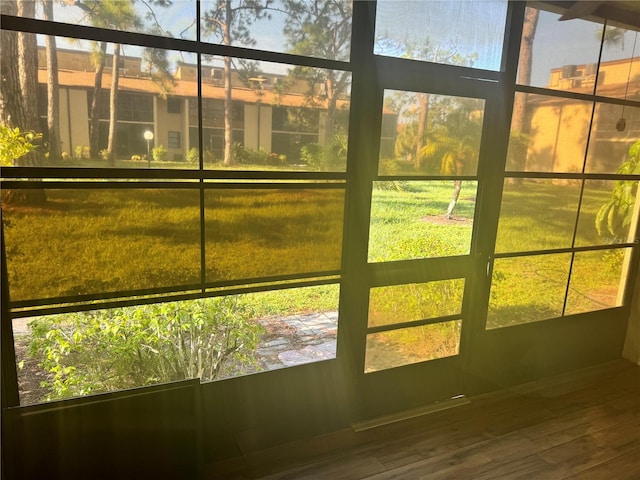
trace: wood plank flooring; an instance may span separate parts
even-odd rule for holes
[[[466,479],[482,480],[515,479],[570,479],[609,480],[640,479],[640,367],[622,360],[471,399],[470,404],[356,433],[350,429],[311,439],[303,440],[246,456],[241,462],[211,465],[207,477],[231,480],[315,480]]]

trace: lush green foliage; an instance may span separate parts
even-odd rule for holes
[[[6,125],[0,125],[0,166],[13,166],[17,160],[37,148],[38,144],[43,134],[31,132],[21,132],[19,128],[12,128]]]
[[[253,352],[264,329],[257,323],[252,321],[253,313],[240,296],[147,305],[39,318],[31,321],[32,339],[29,348],[31,353],[41,359],[41,365],[50,376],[43,386],[49,389],[48,400],[191,378],[199,378],[206,381],[242,372],[243,367],[253,363]]]
[[[287,156],[283,154],[278,154],[274,152],[268,153],[262,147],[257,150],[247,148],[236,142],[233,146],[233,157],[236,163],[245,165],[264,166],[278,166],[282,167],[287,165]]]
[[[164,161],[166,157],[167,153],[167,152],[166,148],[162,145],[157,145],[159,146],[153,148],[151,153],[154,161],[159,162]]]
[[[346,168],[347,152],[347,146],[348,140],[346,135],[335,135],[332,142],[325,146],[315,143],[306,144],[301,149],[300,156],[300,160],[315,170],[328,171],[344,170]]]
[[[611,194],[611,198],[599,209],[595,221],[596,227],[600,236],[611,235],[616,241],[625,241],[628,234],[629,228],[633,220],[633,216],[638,190],[638,182],[630,180],[617,180]],[[640,174],[640,141],[636,141],[630,148],[628,152],[628,160],[623,163],[616,173],[624,175]]]

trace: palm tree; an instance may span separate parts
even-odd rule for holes
[[[438,162],[440,174],[450,176],[457,176],[476,173],[482,127],[482,108],[479,100],[471,99],[457,99],[449,105],[443,101],[446,114],[444,122],[433,127],[428,131],[426,145],[418,152],[418,156],[427,161]],[[453,183],[453,193],[445,215],[446,219],[452,219],[453,211],[458,201],[463,181],[455,179]]]

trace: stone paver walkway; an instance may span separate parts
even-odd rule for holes
[[[266,339],[256,348],[256,356],[264,369],[269,370],[298,365],[311,362],[335,358],[337,341],[337,327],[338,311],[317,313],[284,317],[272,317],[259,320],[267,332]]]

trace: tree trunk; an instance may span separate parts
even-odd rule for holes
[[[232,153],[233,141],[232,118],[232,100],[231,77],[231,61],[230,57],[225,57],[224,60],[224,157],[223,161],[224,165],[231,165],[234,161]],[[258,110],[258,116],[260,113]]]
[[[99,51],[97,55],[97,61],[95,67],[94,84],[90,114],[90,154],[92,158],[96,159],[100,157],[100,146],[99,123],[100,104],[101,100],[102,82],[106,54],[107,44],[106,42],[100,42]]]
[[[108,143],[107,147],[108,155],[108,166],[115,166],[115,161],[117,153],[117,101],[119,78],[120,44],[113,44],[112,79],[110,97],[110,107],[109,128]]]
[[[7,108],[7,112],[2,113],[3,118],[7,120],[10,126],[17,127],[23,132],[40,132],[37,98],[37,47],[35,34],[7,32],[2,31],[2,47],[3,51],[2,76],[2,107]],[[47,202],[44,189],[17,189],[2,192],[2,202],[9,203],[41,204]],[[35,14],[35,3],[28,0],[19,0],[16,5],[11,2],[3,5],[3,13],[12,14],[33,18]],[[37,166],[41,164],[43,155],[40,147],[19,159],[20,165]]]
[[[326,77],[327,110],[325,133],[325,143],[330,146],[333,141],[334,133],[335,114],[337,103],[337,91],[334,75],[332,71],[328,71]]]
[[[59,126],[59,91],[58,72],[57,49],[55,37],[49,35],[45,37],[46,44],[47,72],[47,119],[49,151],[49,163],[53,160],[61,158],[61,146]],[[42,0],[44,20],[53,21],[53,1],[49,0]]]
[[[418,94],[420,113],[417,129],[416,144],[416,150],[414,162],[414,166],[416,170],[420,170],[422,167],[422,156],[420,152],[426,144],[425,137],[428,115],[429,95],[425,93]]]
[[[446,219],[452,219],[452,214],[455,207],[459,198],[460,193],[462,184],[462,180],[454,180],[454,187],[452,197],[445,215]]]
[[[6,30],[1,30],[0,35],[2,50],[2,55],[0,55],[2,80],[0,83],[0,118],[4,124],[22,129],[25,124],[23,105],[21,100],[20,85],[20,79],[18,65],[16,61],[18,57],[18,33]],[[17,5],[13,2],[8,2],[2,6],[4,14],[17,16]]]
[[[232,110],[231,59],[227,55],[224,59],[224,157],[223,162],[225,166],[233,164],[232,148],[233,144],[232,117]],[[223,45],[231,45],[231,34],[230,34],[232,15],[231,2],[227,0],[225,7],[225,23],[223,35]],[[261,113],[258,110],[258,115]]]
[[[538,21],[539,11],[534,8],[527,8],[524,21],[518,69],[517,84],[529,85],[531,80],[532,60],[532,48]],[[526,95],[522,94],[517,94],[514,99],[511,127],[511,132],[518,134],[524,134],[528,133],[529,127],[526,120]],[[522,151],[513,152],[508,161],[507,169],[511,170],[524,170],[526,163],[526,149]]]
[[[20,84],[21,102],[24,113],[23,123],[18,125],[23,132],[31,131],[36,132],[41,132],[38,105],[38,65],[36,35],[31,33],[18,32],[18,67]],[[20,158],[20,163],[24,165],[35,166],[42,164],[43,154],[41,147]],[[28,0],[19,0],[18,5],[18,15],[29,18],[35,18],[35,2]]]

